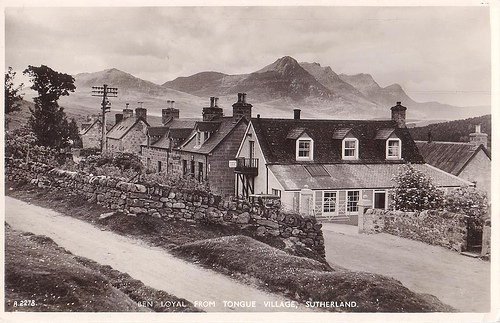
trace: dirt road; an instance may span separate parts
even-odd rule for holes
[[[134,278],[140,280],[146,285],[165,291],[178,297],[185,298],[199,308],[209,312],[274,312],[307,311],[305,307],[295,308],[281,307],[281,308],[265,306],[264,302],[269,302],[274,305],[286,304],[286,299],[279,296],[267,293],[240,283],[227,277],[176,258],[161,249],[149,246],[140,241],[122,236],[106,231],[102,231],[88,223],[62,215],[56,212],[23,202],[9,197],[5,197],[5,220],[15,229],[29,232],[50,237],[58,244],[76,255],[86,257],[104,265],[109,265],[118,270],[129,274]],[[169,300],[145,300],[143,301],[163,302],[168,305]]]
[[[463,312],[488,312],[490,307],[490,262],[468,257],[444,248],[402,238],[385,233],[372,235],[358,234],[356,226],[323,223],[323,230],[325,241],[327,260],[333,264],[353,270],[363,271],[380,274],[394,278],[402,282],[406,287],[415,292],[432,294],[444,302]]]

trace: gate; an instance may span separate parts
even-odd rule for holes
[[[467,249],[466,251],[470,252],[481,253],[482,243],[483,230],[483,226],[482,221],[475,217],[467,217]]]

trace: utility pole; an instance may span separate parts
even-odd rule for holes
[[[92,96],[97,96],[102,97],[102,104],[101,102],[102,110],[102,125],[101,148],[101,153],[103,153],[105,149],[106,141],[106,112],[109,112],[111,103],[108,101],[108,97],[117,97],[118,92],[118,88],[109,87],[105,84],[102,86],[92,86]]]

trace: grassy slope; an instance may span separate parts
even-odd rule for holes
[[[332,268],[311,259],[293,256],[250,238],[242,236],[233,236],[199,241],[184,245],[174,249],[174,253],[181,257],[199,262],[210,268],[215,268],[223,272],[253,277],[260,280],[256,283],[272,292],[277,292],[303,303],[307,301],[356,301],[357,307],[352,308],[329,308],[332,311],[375,312],[449,312],[454,311],[451,307],[442,303],[434,296],[417,294],[404,287],[399,281],[381,275],[351,271],[340,267]]]
[[[115,270],[108,266],[103,266],[88,259],[73,255],[53,242],[50,238],[12,230],[7,225],[5,239],[5,307],[6,311],[81,312],[115,312],[176,311],[193,312],[198,311],[192,304],[184,300],[187,307],[156,307],[152,309],[137,306],[138,301],[153,299],[166,299],[174,301],[182,300],[166,293],[146,286],[128,275]],[[19,306],[20,300],[35,300],[34,306]]]

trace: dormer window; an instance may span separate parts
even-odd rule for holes
[[[351,160],[358,159],[359,152],[358,143],[359,143],[357,139],[355,138],[345,138],[342,142],[342,159]]]
[[[386,142],[386,158],[389,159],[400,159],[402,158],[401,149],[401,140],[397,138],[388,138]]]
[[[296,140],[296,152],[297,150],[296,156],[296,160],[313,160],[313,140],[310,138],[305,138],[301,139]]]

